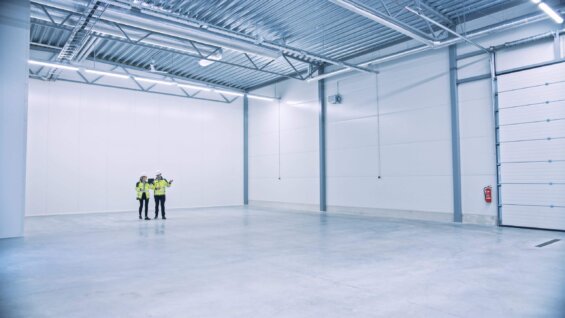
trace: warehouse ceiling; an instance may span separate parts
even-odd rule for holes
[[[351,10],[337,0],[169,0],[165,1],[143,0],[31,0],[31,37],[32,59],[37,51],[45,61],[74,65],[96,62],[111,64],[112,70],[119,69],[143,72],[157,76],[228,89],[245,91],[284,78],[306,79],[314,75],[321,65],[333,65],[361,72],[371,72],[371,69],[348,63],[350,59],[413,39],[408,35]],[[449,28],[528,1],[487,0],[345,0],[346,4],[355,4],[401,26],[405,26],[429,39],[440,41],[454,36],[405,9],[410,7]],[[33,76],[55,81],[61,75],[56,69],[43,68],[32,72]]]

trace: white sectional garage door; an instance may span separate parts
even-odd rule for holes
[[[565,230],[565,63],[562,63],[499,76],[498,80],[499,96],[498,128],[499,136],[499,169],[501,216],[502,225],[550,229]]]

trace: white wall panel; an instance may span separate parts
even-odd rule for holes
[[[327,104],[327,198],[329,207],[343,207],[452,213],[451,136],[448,55],[445,50],[434,50],[378,66],[379,75],[351,73],[326,80],[326,95],[341,93],[344,102],[337,105]],[[252,107],[250,146],[250,172],[257,182],[251,181],[251,196],[257,200],[317,203],[317,200],[296,199],[306,193],[315,198],[318,192],[318,183],[301,183],[295,178],[292,183],[301,190],[289,189],[290,194],[281,193],[287,185],[275,180],[279,169],[285,168],[285,154],[304,154],[314,151],[312,157],[300,158],[304,166],[319,171],[314,153],[317,149],[317,111],[316,85],[288,81],[276,88],[283,98],[280,135],[277,129],[279,116],[277,106],[251,101]],[[496,188],[496,165],[494,117],[490,79],[461,84],[458,89],[460,117],[463,211],[465,220],[494,223],[497,212],[496,204],[484,202],[483,188],[490,185]],[[532,46],[499,52],[497,61],[499,70],[545,61],[554,57],[548,40]],[[551,31],[555,26],[550,22],[542,22],[477,40],[487,47]],[[490,70],[489,58],[486,54],[458,61],[458,79],[487,74]],[[512,97],[518,103],[527,103],[534,94],[557,98],[563,89],[557,85],[546,87],[537,87],[538,93],[520,96],[519,91]],[[529,76],[541,84],[552,78],[533,71]],[[465,44],[458,45],[458,54],[477,50]],[[256,93],[273,96],[275,88],[271,86]],[[301,101],[302,105],[292,107],[284,104],[284,100]],[[307,169],[296,169],[295,177],[308,175]],[[512,151],[536,153],[531,149],[508,149]],[[521,113],[505,119],[520,120]],[[279,138],[284,139],[280,145],[284,150],[279,157]],[[506,83],[501,83],[499,90],[505,90]],[[542,118],[535,113],[530,118]],[[295,168],[298,160],[289,165]],[[506,113],[510,114],[514,111],[507,108]],[[525,14],[531,9],[524,6]],[[553,111],[555,117],[561,112]],[[276,194],[268,193],[272,189]]]
[[[152,175],[158,169],[162,170],[166,178],[176,180],[167,197],[168,208],[181,208],[222,205],[237,205],[242,203],[242,105],[240,100],[230,104],[224,104],[62,82],[31,81],[28,138],[30,155],[28,162],[27,215],[37,215],[61,213],[79,213],[135,210],[137,206],[134,187],[142,171]]]
[[[440,50],[427,53],[412,59],[406,59],[379,67],[379,75],[354,74],[327,80],[327,95],[334,95],[338,90],[343,96],[343,104],[328,105],[327,146],[327,167],[328,205],[332,207],[359,208],[448,213],[452,212],[451,153],[447,50]]]
[[[464,219],[472,215],[480,215],[488,218],[482,221],[493,224],[497,213],[496,200],[496,191],[493,191],[493,203],[488,203],[484,201],[483,187],[490,186],[496,190],[496,165],[494,117],[491,94],[491,83],[489,79],[462,84],[458,86],[460,135],[462,194],[462,207]]]
[[[529,64],[534,64],[554,60],[553,42],[553,38],[550,38],[541,42],[530,45],[526,47],[521,47],[503,50],[497,56],[497,71],[512,69],[518,67],[523,66],[525,60]]]
[[[268,96],[278,96],[282,98],[281,102],[271,102],[249,99],[249,201],[266,201],[299,205],[309,208],[317,207],[319,200],[319,151],[317,83],[307,83],[290,80],[261,89],[253,93]]]
[[[463,79],[475,76],[490,74],[490,56],[486,54],[480,54],[482,55],[475,56],[457,61],[458,73],[458,79]]]

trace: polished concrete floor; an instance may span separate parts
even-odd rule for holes
[[[139,221],[134,213],[36,217],[27,218],[26,238],[0,240],[0,317],[307,317],[565,317],[565,234],[556,232],[435,223],[340,215],[321,216],[313,213],[239,208],[213,208],[168,212],[168,220]],[[562,240],[541,248],[534,246],[552,239]]]

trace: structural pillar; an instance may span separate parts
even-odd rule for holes
[[[248,121],[249,106],[248,97],[246,93],[243,98],[243,157],[244,155],[243,162],[243,174],[244,172],[243,181],[243,204],[248,206],[249,200],[249,167],[248,158],[249,154],[248,147],[248,138],[249,134]]]
[[[459,116],[458,91],[457,80],[457,54],[456,45],[450,45],[449,50],[450,90],[451,120],[452,154],[453,193],[453,210],[454,208],[453,220],[460,223],[463,221],[462,208],[461,170],[460,141]]]
[[[320,108],[319,111],[319,167],[320,189],[319,193],[320,197],[320,203],[319,205],[320,211],[324,212],[327,211],[326,200],[326,102],[325,83],[325,79],[318,80],[318,95]],[[318,75],[322,75],[324,72],[324,67],[323,65],[319,67]]]
[[[25,209],[26,151],[27,129],[28,73],[29,40],[30,32],[30,0],[0,0],[0,42],[2,46],[0,50],[0,200],[0,238],[18,237],[23,235],[23,228]]]

